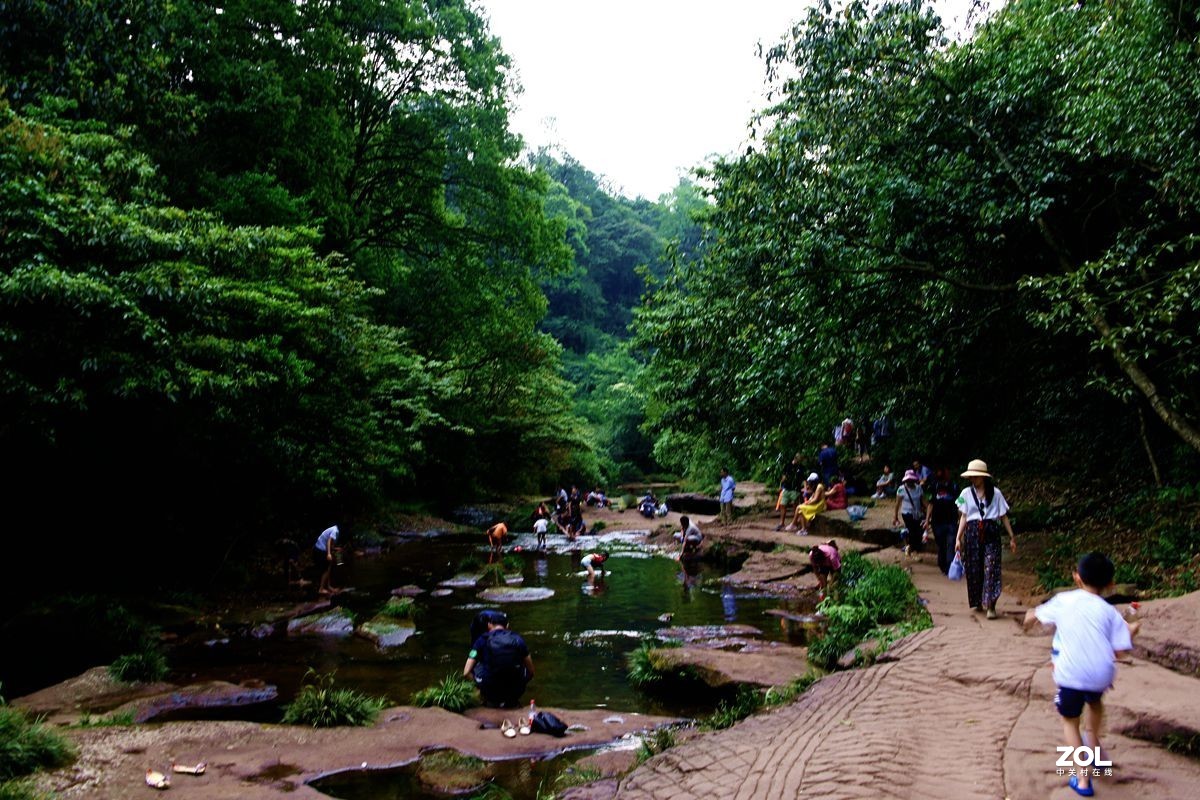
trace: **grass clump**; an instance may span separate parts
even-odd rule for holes
[[[790,703],[810,688],[820,677],[815,673],[809,672],[804,675],[800,676],[781,686],[775,686],[768,689],[763,696],[763,706],[771,707]]]
[[[475,555],[467,555],[458,562],[457,569],[457,573],[468,574],[476,573],[483,565],[482,559]]]
[[[449,711],[458,712],[478,705],[478,697],[475,687],[471,681],[461,675],[452,673],[434,685],[418,691],[412,695],[412,704],[419,707],[440,707]]]
[[[108,670],[111,677],[118,681],[126,683],[149,682],[160,681],[166,677],[168,670],[166,658],[157,646],[147,646],[140,651],[120,656],[109,665]]]
[[[598,520],[593,523],[590,527],[590,531],[593,535],[597,535],[607,528],[607,523],[602,520]]]
[[[558,775],[554,783],[554,788],[558,791],[595,782],[603,777],[602,771],[594,767],[571,766]]]
[[[39,770],[59,767],[72,761],[75,756],[74,750],[67,740],[40,722],[30,719],[23,711],[4,704],[0,697],[0,784],[6,785],[31,774]],[[12,792],[23,791],[19,785],[12,788]]]
[[[98,716],[94,717],[90,714],[86,713],[82,715],[78,722],[70,727],[83,729],[111,727],[125,727],[137,724],[133,712],[121,712],[111,714],[107,716]]]
[[[374,722],[378,714],[386,705],[382,698],[371,697],[349,689],[334,687],[334,673],[320,674],[311,669],[306,673],[304,685],[295,699],[285,707],[283,722],[287,724],[307,725],[316,728],[347,726],[367,726]]]
[[[675,746],[676,738],[673,729],[662,727],[656,729],[650,734],[642,739],[637,755],[638,765],[650,758]]]
[[[715,711],[701,722],[701,727],[711,730],[718,730],[728,728],[762,708],[764,704],[763,694],[757,689],[743,684],[739,686],[735,694],[731,699],[720,702]]]
[[[0,783],[0,800],[53,800],[53,795],[37,789],[33,781],[28,779],[22,779]]]
[[[631,685],[641,689],[650,688],[660,684],[670,678],[682,678],[691,677],[687,668],[676,668],[667,666],[659,659],[654,656],[654,650],[676,648],[682,646],[677,642],[668,642],[658,643],[651,639],[646,639],[627,656],[627,678]]]
[[[504,571],[509,574],[520,574],[524,571],[525,562],[520,556],[512,555],[505,555],[501,561]]]
[[[380,614],[397,619],[415,619],[420,613],[420,608],[412,597],[391,597],[385,604],[381,610]]]

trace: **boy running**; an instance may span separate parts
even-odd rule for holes
[[[1103,715],[1102,694],[1112,686],[1115,675],[1114,656],[1132,649],[1129,627],[1121,614],[1099,595],[1113,582],[1114,566],[1104,554],[1093,552],[1080,559],[1073,576],[1077,589],[1057,595],[1049,601],[1027,612],[1023,623],[1027,630],[1037,622],[1056,628],[1051,650],[1055,683],[1059,687],[1055,703],[1063,722],[1063,736],[1073,750],[1084,745],[1080,730],[1081,714],[1084,728],[1094,734],[1089,746],[1100,748],[1099,733]],[[1068,786],[1081,796],[1090,797],[1095,794],[1087,769],[1081,769],[1079,776],[1071,775]]]

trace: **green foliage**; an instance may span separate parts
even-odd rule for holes
[[[127,683],[144,682],[156,682],[164,679],[169,671],[165,656],[157,646],[145,648],[138,652],[123,655],[114,660],[108,667],[108,671],[112,678],[118,681]]]
[[[383,606],[380,613],[393,618],[411,620],[415,619],[420,615],[421,609],[413,598],[409,597],[391,597]]]
[[[133,712],[123,712],[119,713],[115,712],[105,716],[94,717],[85,712],[73,727],[83,729],[113,727],[128,727],[136,724]]]
[[[524,559],[516,555],[505,555],[501,562],[506,573],[519,575],[523,572],[525,564]]]
[[[0,800],[54,800],[54,795],[39,790],[31,779],[22,779],[0,782]]]
[[[366,696],[353,690],[334,687],[334,673],[319,674],[310,669],[305,678],[305,684],[295,699],[285,707],[282,721],[286,724],[304,725],[319,728],[346,726],[367,726],[373,724],[378,714],[386,705],[385,699]]]
[[[743,685],[739,685],[733,698],[721,701],[714,712],[702,720],[701,726],[710,730],[719,730],[728,728],[762,708],[764,704],[764,694],[754,687]]]
[[[810,688],[812,684],[819,680],[820,676],[813,672],[809,672],[795,678],[783,685],[770,687],[763,696],[763,705],[768,707],[790,703]]]
[[[39,770],[54,768],[68,763],[75,758],[75,752],[67,740],[40,722],[31,721],[23,711],[7,705],[0,698],[0,785],[31,774]],[[24,791],[18,785],[5,789],[15,792]]]
[[[653,655],[655,650],[678,647],[681,645],[676,642],[657,642],[653,640],[643,640],[627,657],[627,680],[635,687],[645,689],[657,686],[671,678],[688,677],[685,671],[672,668],[664,669],[659,661]]]
[[[450,674],[437,684],[417,692],[412,697],[412,704],[419,707],[437,707],[456,712],[478,705],[478,695],[473,684],[460,674]]]
[[[573,787],[592,783],[601,779],[604,775],[600,769],[593,767],[570,766],[555,778],[554,786],[557,791],[561,791]]]
[[[472,574],[477,572],[483,567],[484,563],[477,555],[471,554],[463,557],[459,562],[456,569],[459,574]]]
[[[675,746],[676,738],[674,730],[668,727],[659,727],[642,737],[637,756],[638,764],[642,763],[648,759]]]
[[[870,659],[887,648],[894,639],[925,628],[933,623],[919,602],[918,595],[907,572],[897,565],[885,565],[849,552],[843,558],[839,582],[841,589],[837,597],[826,598],[817,609],[829,619],[826,634],[808,646],[809,663],[824,669],[833,669],[840,658],[866,637],[877,639],[876,653],[865,656]]]
[[[590,534],[596,535],[600,533],[607,528],[607,524],[604,520],[600,520],[591,524],[590,529]]]
[[[503,563],[497,562],[483,566],[480,571],[479,582],[492,584],[497,586],[505,584],[506,580],[507,569]]]

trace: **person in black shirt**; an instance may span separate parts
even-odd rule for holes
[[[780,524],[776,527],[776,531],[785,530],[784,526],[788,519],[788,506],[793,507],[793,513],[800,500],[800,489],[804,482],[801,464],[801,456],[798,452],[790,462],[784,466],[780,484],[780,495],[779,506],[781,513]],[[794,525],[789,524],[787,530],[794,530]]]
[[[949,568],[953,560],[959,513],[956,501],[958,494],[958,486],[948,479],[941,478],[934,481],[930,501],[932,508],[930,522],[938,550],[938,566],[944,574],[948,574]]]
[[[506,613],[486,609],[478,615],[472,627],[473,633],[486,625],[486,630],[475,639],[463,669],[463,676],[473,679],[486,705],[497,707],[516,707],[527,685],[534,675],[534,666],[525,641],[520,635],[508,630]]]

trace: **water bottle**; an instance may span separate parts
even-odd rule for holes
[[[535,715],[537,712],[534,700],[531,699],[528,716],[529,725],[532,726]]]
[[[1135,622],[1138,618],[1140,604],[1135,601],[1130,603],[1124,613],[1125,619],[1129,622]]]

